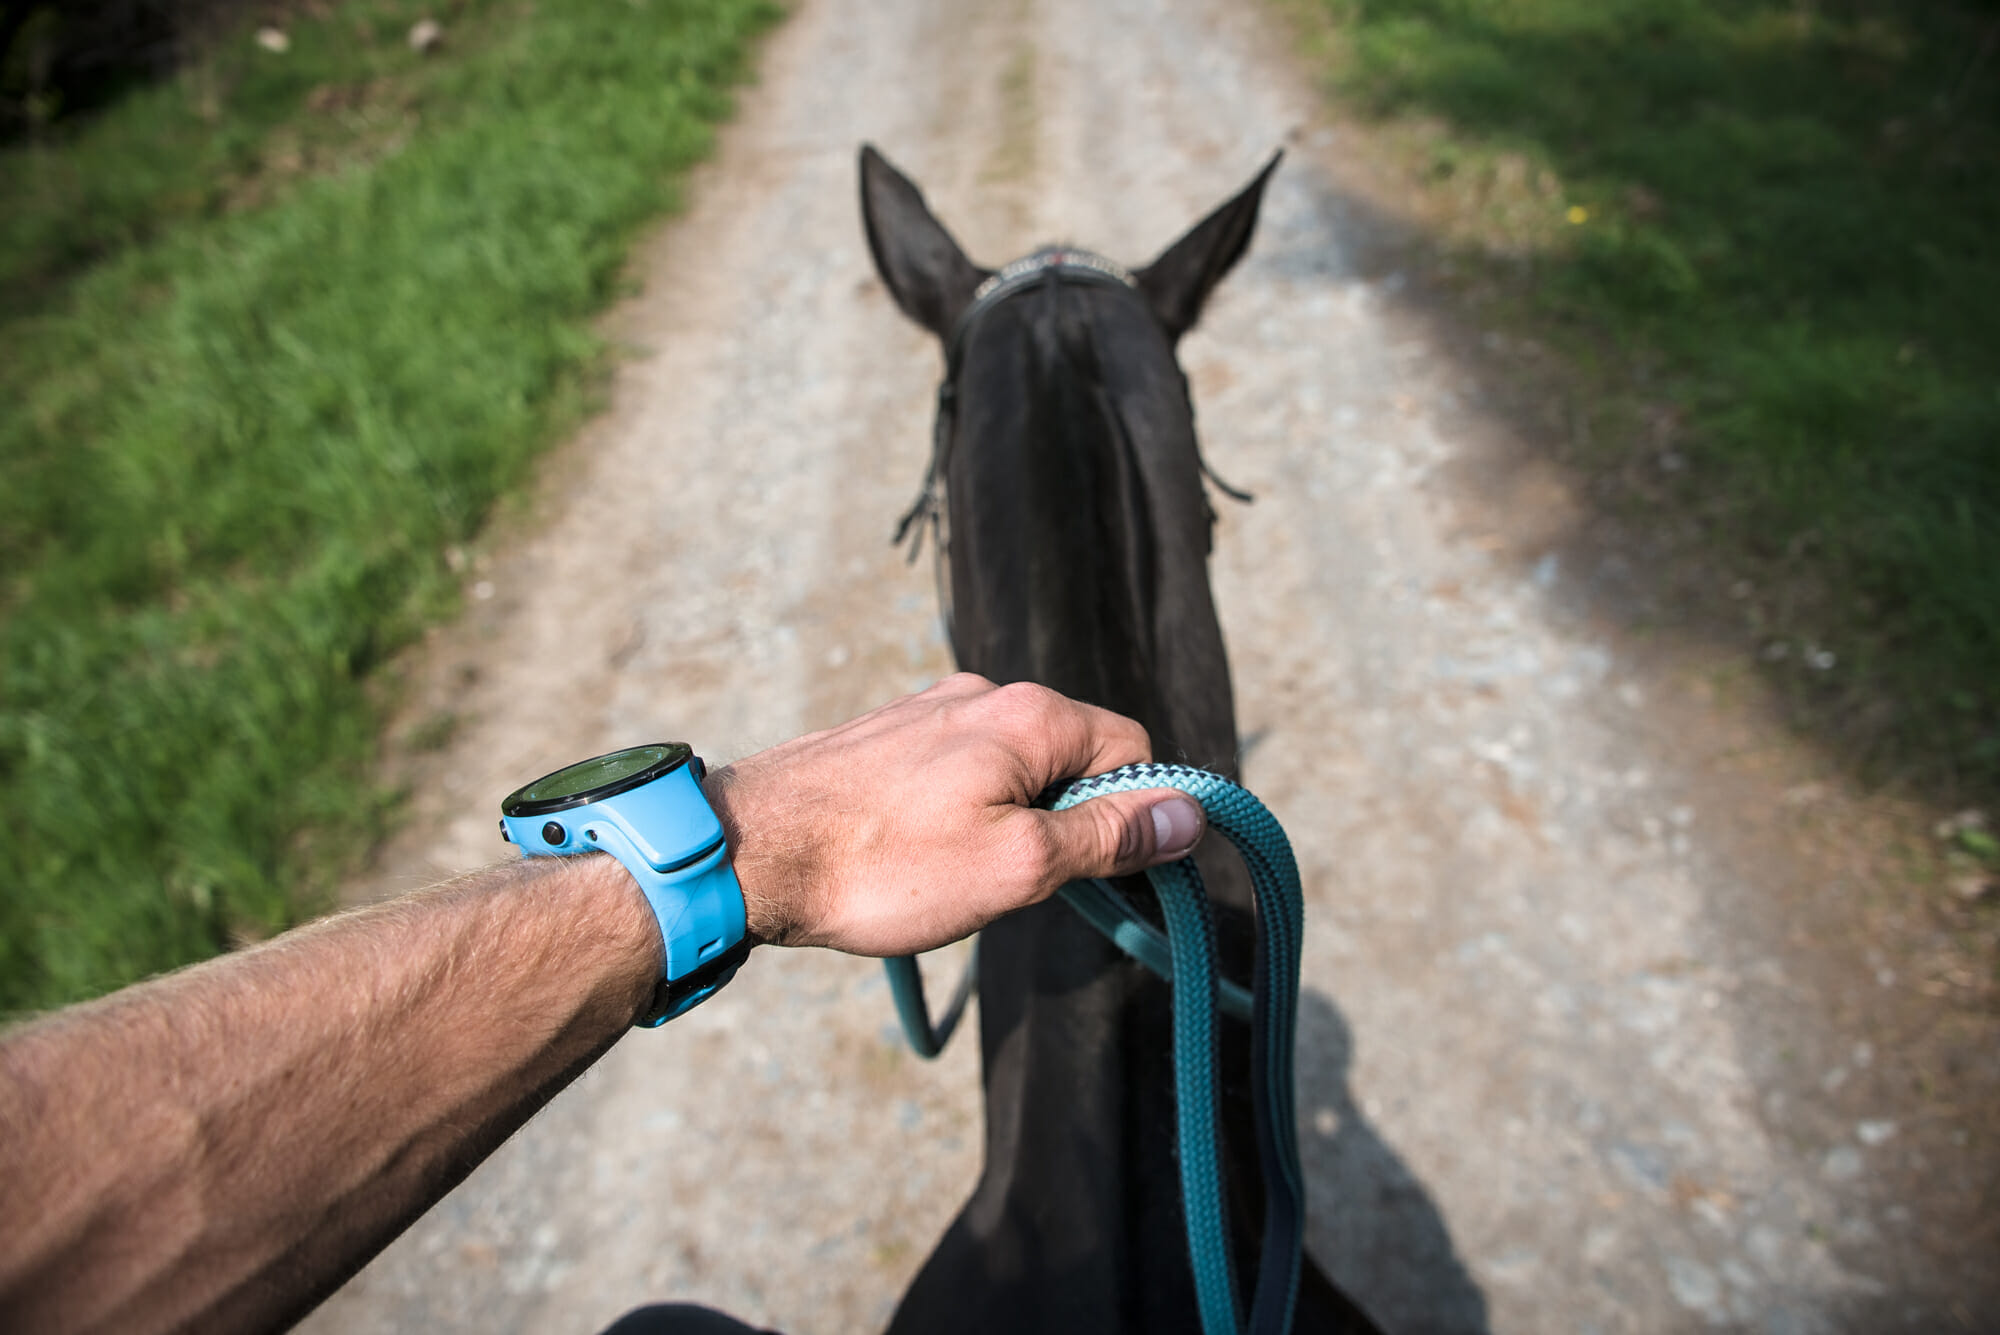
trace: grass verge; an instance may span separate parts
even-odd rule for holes
[[[1872,773],[1959,801],[2000,797],[2000,246],[2000,22],[1987,7],[1833,0],[1293,0],[1335,100],[1383,128],[1442,254],[1442,267],[1487,315],[1559,350],[1582,400],[1568,451],[1599,477],[1644,476],[1621,496],[1642,520],[1684,524],[1734,577],[1725,615],[1745,629],[1806,723]]]
[[[343,860],[375,829],[382,802],[365,778],[378,718],[365,684],[371,669],[453,596],[442,556],[582,410],[602,359],[588,320],[609,301],[635,228],[674,204],[677,174],[706,153],[757,33],[781,12],[768,0],[472,0],[453,7],[441,48],[425,58],[403,40],[422,5],[366,0],[312,11],[286,27],[282,53],[237,33],[169,82],[137,91],[59,138],[0,149],[0,670],[0,867],[0,1012],[75,1000],[276,930],[321,906]]]

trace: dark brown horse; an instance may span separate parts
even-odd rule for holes
[[[1001,682],[1030,680],[1139,719],[1150,731],[1155,757],[1235,775],[1238,748],[1229,673],[1206,572],[1212,524],[1187,384],[1174,352],[1215,286],[1247,249],[1271,165],[1147,267],[1133,272],[1081,251],[1044,251],[997,274],[973,264],[927,208],[918,189],[870,147],[861,152],[861,204],[875,264],[902,312],[944,341],[947,357],[931,476],[916,519],[934,517],[948,568],[950,635],[959,666]],[[991,925],[981,938],[978,984],[987,1119],[981,1181],[904,1298],[893,1332],[1163,1332],[1198,1328],[1176,1159],[1169,989],[1054,900]],[[1248,1026],[1223,1021],[1223,1121],[1236,1268],[1246,1290],[1254,1272],[1263,1209],[1251,1112]],[[1223,969],[1237,980],[1250,978],[1252,930],[1248,884],[1231,855],[1202,859],[1217,913]],[[1300,1331],[1374,1330],[1308,1257],[1296,1309]],[[1126,892],[1148,899],[1143,880]]]

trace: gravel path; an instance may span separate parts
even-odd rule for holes
[[[1743,739],[1687,693],[1659,647],[1633,650],[1592,611],[1598,585],[1563,543],[1577,516],[1562,480],[1510,448],[1480,381],[1362,253],[1373,222],[1339,187],[1340,146],[1259,14],[1219,0],[977,5],[967,0],[805,0],[765,49],[761,78],[679,219],[641,257],[645,291],[611,326],[635,348],[604,416],[552,459],[536,496],[473,555],[468,611],[414,662],[407,732],[449,710],[460,722],[446,750],[399,761],[422,794],[365,893],[380,894],[500,857],[493,808],[523,778],[621,743],[685,736],[717,762],[835,720],[948,672],[927,570],[906,568],[885,538],[922,475],[937,351],[896,314],[871,272],[855,209],[854,149],[872,139],[918,179],[971,254],[993,264],[1054,238],[1145,260],[1289,141],[1253,250],[1185,346],[1209,459],[1258,503],[1226,509],[1214,566],[1254,788],[1289,824],[1309,887],[1300,1091],[1316,1254],[1394,1330],[1651,1331],[1737,1326],[1776,1333],[1973,1321],[1973,1300],[1936,1278],[1900,1182],[1990,1174],[1939,1160],[1962,1136],[1873,1092],[1873,1049],[1774,915],[1809,863],[1747,810],[1779,810],[1792,761],[1730,767]],[[876,1330],[975,1178],[979,1135],[976,1052],[965,1040],[933,1067],[903,1052],[876,964],[812,952],[762,953],[725,994],[663,1031],[629,1038],[308,1322],[307,1330],[591,1331],[644,1300],[695,1299],[795,1333]]]

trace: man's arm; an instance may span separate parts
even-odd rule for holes
[[[0,1044],[0,1326],[15,1329],[264,1329],[302,1314],[400,1231],[617,1038],[650,995],[661,955],[658,929],[621,865],[599,854],[567,863],[543,858],[489,869],[435,890],[311,925],[252,950],[195,967],[29,1025]]]
[[[256,1329],[295,1319],[371,1257],[625,1032],[650,998],[662,955],[658,927],[625,869],[605,855],[508,863],[420,894],[319,922],[251,948],[13,1029],[0,1042],[0,1326],[10,1329]],[[1198,808],[1176,793],[1105,796],[1062,814],[1027,806],[1053,780],[1145,759],[1148,745],[1138,725],[1032,687],[1001,688],[961,675],[842,726],[760,754],[709,776],[708,791],[731,837],[752,931],[764,939],[876,954],[904,954],[952,941],[1078,877],[1127,873],[1185,853],[1202,833]]]

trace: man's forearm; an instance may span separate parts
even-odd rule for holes
[[[419,895],[342,916],[0,1035],[0,1331],[270,1328],[303,1313],[396,1234],[625,1031],[650,1000],[662,964],[660,927],[625,869],[604,856],[516,861]],[[771,749],[708,776],[707,792],[729,836],[751,929],[760,939],[871,954],[910,955],[959,938],[1080,878],[1128,874],[1187,853],[1202,832],[1200,809],[1176,791],[1110,794],[1058,814],[1030,806],[1051,781],[1146,759],[1140,725],[1038,688],[957,676],[836,727]]]
[[[0,1043],[0,1328],[264,1328],[300,1314],[369,1258],[622,1033],[650,998],[660,961],[659,929],[623,868],[601,855],[501,865],[432,891],[325,921],[253,950],[213,961],[17,1030]]]

